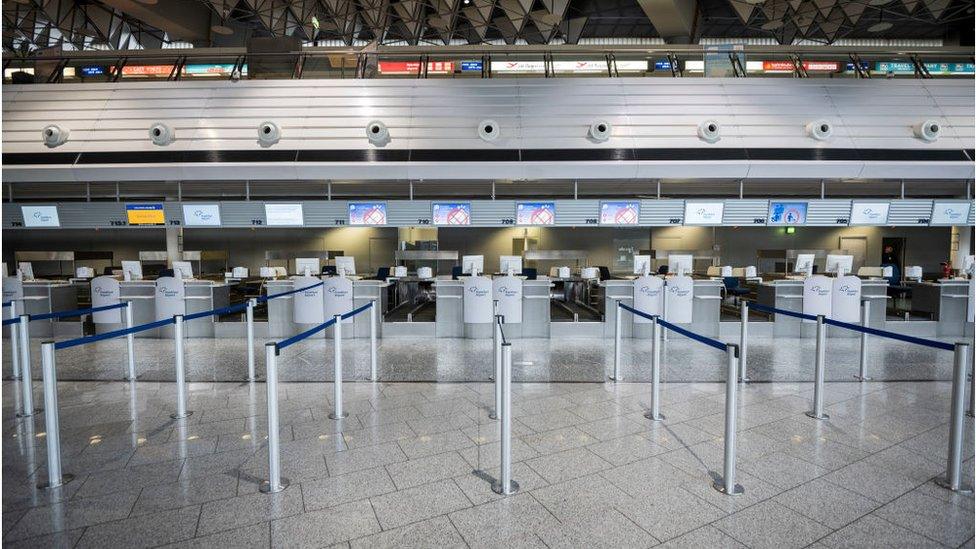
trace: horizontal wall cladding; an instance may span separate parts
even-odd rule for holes
[[[418,149],[590,149],[715,148],[974,149],[972,80],[672,79],[557,79],[437,80],[347,80],[114,83],[5,86],[2,131],[5,153],[50,152],[39,137],[43,126],[56,123],[70,130],[69,140],[56,152],[230,150],[261,150],[256,138],[258,124],[271,120],[281,127],[281,140],[271,149],[296,150],[375,149],[366,138],[365,125],[374,119],[386,123],[392,138],[381,150]],[[944,126],[943,137],[931,145],[914,138],[912,126],[930,118]],[[834,137],[824,145],[805,136],[805,124],[822,118],[834,123]],[[176,141],[163,149],[150,143],[148,128],[159,121],[175,129]],[[722,139],[712,146],[697,138],[698,123],[713,119],[721,125]],[[586,133],[590,125],[600,119],[612,125],[611,139],[594,143]],[[501,133],[491,144],[477,138],[478,122],[493,119]]]
[[[222,228],[266,227],[265,204],[302,203],[305,227],[322,228],[348,225],[350,202],[384,202],[387,207],[387,226],[397,227],[433,225],[431,207],[434,202],[471,203],[471,227],[502,227],[516,225],[516,207],[519,202],[554,202],[556,210],[554,226],[599,226],[601,203],[615,201],[591,199],[569,200],[471,200],[455,199],[439,201],[420,200],[330,201],[210,201],[162,202],[167,225],[184,225],[182,205],[219,205]],[[807,226],[846,226],[851,212],[852,199],[773,199],[713,199],[724,203],[723,226],[764,226],[767,220],[769,201],[807,202]],[[57,206],[62,229],[126,228],[126,202],[39,202],[29,204]],[[640,204],[639,226],[649,227],[683,225],[685,199],[636,199]],[[890,202],[889,216],[885,226],[924,226],[929,224],[934,200],[906,199],[902,200],[864,199],[874,202]],[[3,229],[22,228],[22,203],[3,203]],[[973,224],[973,212],[976,208],[970,208],[969,224]],[[950,202],[967,203],[959,200],[940,200],[939,203]],[[706,202],[710,199],[695,199],[696,202]]]

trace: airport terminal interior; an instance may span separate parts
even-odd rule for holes
[[[2,545],[12,547],[347,548],[947,548],[974,548],[974,360],[976,139],[973,0],[13,0],[2,5],[2,203]]]

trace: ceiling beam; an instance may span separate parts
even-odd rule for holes
[[[211,11],[206,3],[193,0],[160,0],[154,4],[147,4],[132,0],[100,0],[103,4],[113,7],[133,18],[166,32],[171,39],[191,41],[205,41],[210,39],[210,31]]]
[[[694,31],[697,0],[637,0],[639,4],[658,33],[666,42],[684,44],[691,43]]]

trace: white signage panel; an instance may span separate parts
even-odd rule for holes
[[[221,221],[219,205],[215,204],[185,204],[182,206],[183,212],[183,225],[189,227],[220,227]]]
[[[640,276],[634,280],[633,297],[633,308],[649,315],[660,315],[663,307],[664,289],[664,282],[662,278],[655,276]],[[634,323],[641,324],[652,323],[652,320],[639,315],[634,315]]]
[[[493,319],[493,294],[492,279],[482,276],[472,276],[464,279],[463,286],[464,293],[463,302],[463,319],[465,323],[491,323]]]
[[[25,227],[60,227],[57,206],[22,206],[23,223]]]
[[[933,205],[933,209],[930,221],[930,225],[965,225],[967,224],[971,203],[967,202],[944,202],[936,201]]]
[[[684,225],[721,225],[723,220],[724,206],[724,202],[685,202]]]
[[[849,224],[852,225],[883,225],[887,223],[890,204],[887,202],[867,202],[853,201]]]
[[[694,280],[689,276],[676,276],[667,280],[666,287],[666,320],[673,323],[687,324],[693,321]]]
[[[325,313],[325,318],[329,319],[336,315],[345,314],[353,310],[354,306],[353,295],[353,284],[350,279],[342,276],[325,277],[322,289],[324,297]],[[353,318],[346,318],[343,323],[348,324],[353,322]]]
[[[13,300],[18,300],[23,298],[23,283],[17,276],[4,276],[2,287],[2,301],[5,303],[9,302]],[[20,304],[18,307],[18,312],[22,312]]]
[[[505,276],[492,279],[493,288],[494,300],[497,301],[497,314],[504,316],[504,324],[517,324],[522,322],[522,314],[523,282],[521,278],[510,276]]]
[[[823,315],[829,317],[831,314],[831,301],[832,287],[833,283],[832,279],[823,275],[814,275],[804,279],[803,300],[802,313],[810,315]]]
[[[300,324],[322,324],[326,319],[322,285],[318,285],[321,280],[315,277],[297,276],[292,277],[295,289],[309,288],[293,294],[293,322]]]
[[[274,203],[270,204],[265,204],[266,222],[267,226],[304,226],[304,220],[302,204],[285,204]]]
[[[111,276],[100,276],[92,279],[91,284],[91,299],[92,307],[96,308],[120,304],[120,284],[118,280]],[[93,312],[93,322],[96,324],[116,324],[122,322],[123,309],[112,309],[112,310]]]
[[[185,287],[182,280],[174,277],[159,277],[155,283],[155,320],[161,320],[171,318],[176,315],[185,315]]]
[[[862,283],[860,278],[856,276],[842,276],[834,279],[832,289],[830,318],[843,322],[854,323],[859,323],[861,319],[860,311],[861,307]]]

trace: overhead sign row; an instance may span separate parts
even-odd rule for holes
[[[163,203],[125,204],[125,220],[111,221],[112,226],[154,226],[177,225],[188,227],[222,227],[220,204],[182,204],[182,219],[167,219]],[[503,214],[497,219],[489,220],[489,224],[524,226],[556,226],[559,213],[556,201],[517,201],[510,215]],[[585,216],[580,224],[607,226],[640,226],[641,200],[622,200],[618,201],[601,201],[592,216]],[[400,225],[465,226],[472,225],[472,203],[459,201],[443,202],[430,202],[429,216],[423,215]],[[752,224],[768,226],[801,226],[807,224],[809,201],[769,201],[764,216],[755,217]],[[725,201],[686,200],[682,219],[672,218],[672,224],[695,226],[719,226],[725,224]],[[833,225],[888,225],[890,201],[853,200],[848,217],[834,220]],[[385,226],[389,224],[386,201],[371,202],[347,202],[347,218],[334,220],[335,225],[364,226]],[[306,225],[303,203],[265,203],[263,219],[253,219],[251,224],[275,227],[301,227]],[[963,201],[934,201],[928,217],[916,219],[919,225],[964,225],[968,221],[971,204]],[[55,228],[61,226],[57,205],[26,205],[21,207],[23,220],[19,227]]]

